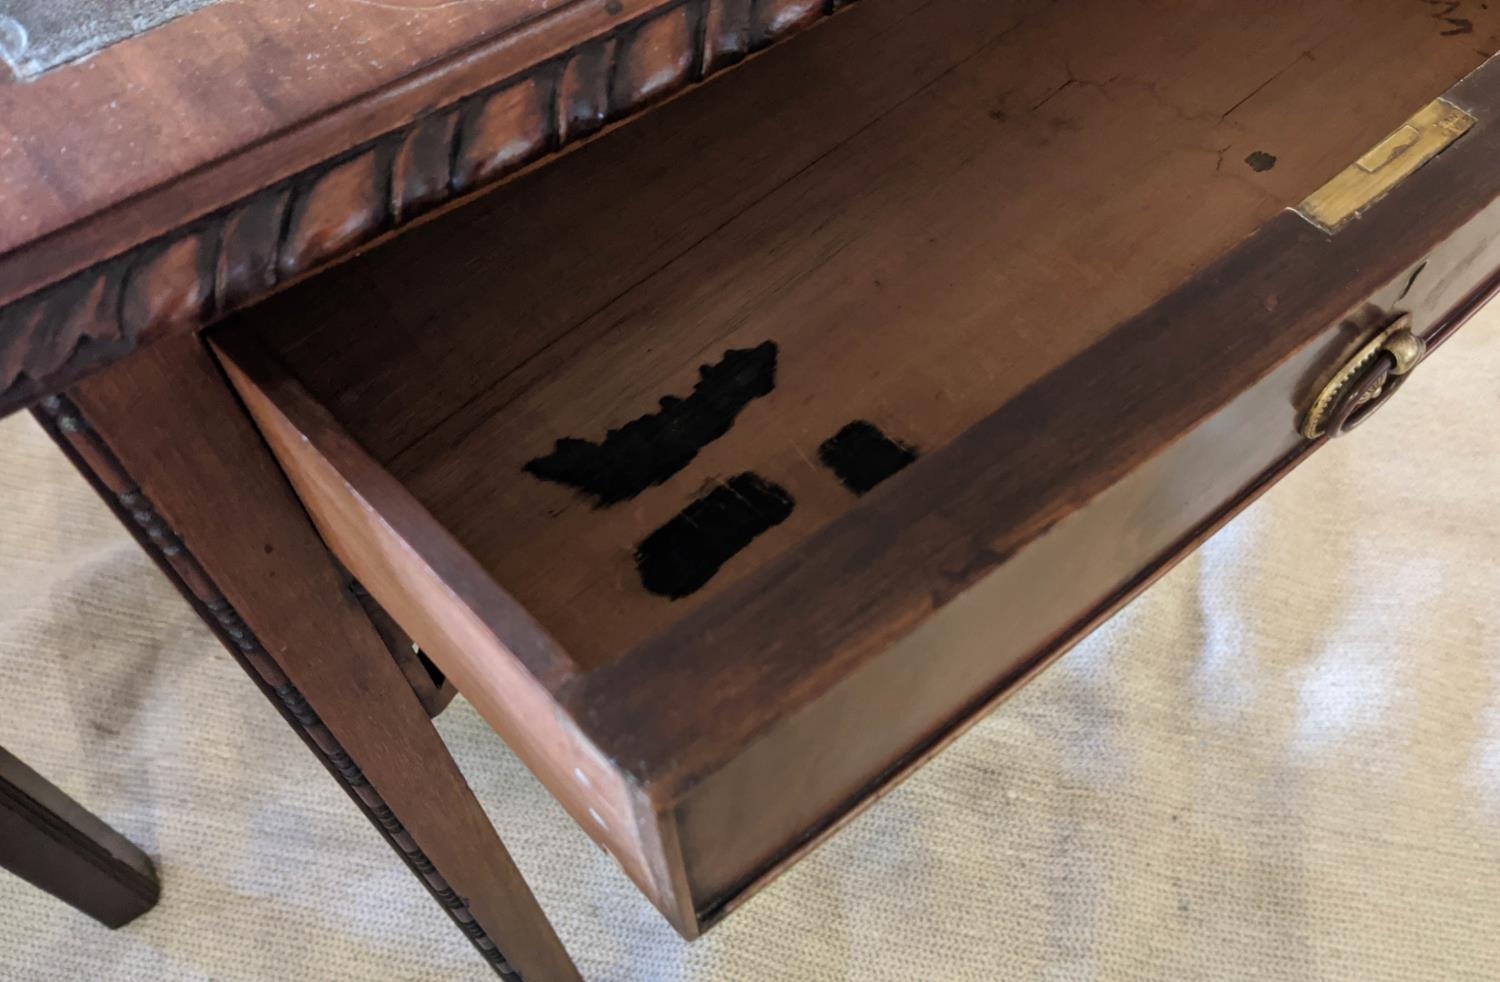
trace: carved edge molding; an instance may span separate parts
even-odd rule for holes
[[[329,264],[453,199],[498,183],[522,169],[742,60],[747,56],[849,5],[853,0],[684,0],[579,45],[565,55],[443,107],[393,132],[0,309],[0,417],[159,337],[198,329],[271,293],[285,283]]]
[[[39,421],[108,495],[115,510],[128,518],[139,538],[203,610],[206,619],[304,737],[307,742],[500,977],[511,982],[521,982],[521,978],[471,912],[402,825],[380,795],[220,591],[76,407],[63,396],[45,397],[34,412]]]

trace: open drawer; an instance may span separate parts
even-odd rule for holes
[[[681,931],[691,936],[1079,637],[1318,444],[1301,433],[1308,409],[1353,354],[1401,315],[1434,343],[1482,301],[1497,265],[1500,70],[1479,67],[1500,26],[1500,10],[1377,0],[1306,0],[1274,4],[1019,0],[872,0],[737,73],[250,311],[212,336],[229,373],[332,550]]]

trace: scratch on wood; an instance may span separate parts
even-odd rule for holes
[[[1226,120],[1237,111],[1303,60],[1314,60],[1311,51],[1303,50],[1296,58],[1255,87],[1247,94],[1221,114],[1221,121]]]

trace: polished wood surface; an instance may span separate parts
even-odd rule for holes
[[[69,402],[44,408],[44,415],[113,508],[139,531],[165,569],[408,863],[503,976],[514,971],[526,979],[578,979],[574,967],[409,685],[323,545],[258,433],[199,339],[189,336],[162,343],[74,388]]]
[[[28,81],[0,80],[0,323],[0,412],[10,411],[162,336],[193,330],[430,213],[568,147],[830,14],[844,0],[496,0],[482,3],[265,0],[208,6]]]
[[[160,887],[153,864],[145,853],[15,757],[0,747],[0,866],[111,928],[121,927],[150,910],[160,897]]]
[[[1072,7],[889,2],[769,54],[720,92],[705,91],[243,316],[223,333],[235,377],[329,539],[357,576],[375,559],[387,564],[382,602],[483,624],[482,643],[436,647],[432,654],[501,729],[548,713],[502,706],[514,665],[526,665],[581,741],[643,794],[648,828],[623,862],[685,934],[699,931],[1095,624],[1307,453],[1298,418],[1319,381],[1393,310],[1411,311],[1422,331],[1446,329],[1496,271],[1495,66],[1455,86],[1484,55],[1413,4],[1288,3],[1282,17],[1253,16],[1234,5],[1100,4],[1088,18]],[[1332,236],[1290,209],[1443,92],[1477,118],[1474,128]],[[700,584],[655,590],[642,557],[654,537],[716,522],[759,495],[785,506]],[[831,442],[875,429],[904,466],[873,488],[836,472]],[[987,643],[942,625],[987,606]],[[858,30],[873,67],[856,71],[838,53]],[[563,760],[528,759],[552,787],[566,781]],[[686,146],[711,167],[674,166]],[[836,79],[845,99],[818,99]]]

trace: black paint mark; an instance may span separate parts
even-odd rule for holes
[[[1414,287],[1418,279],[1427,267],[1429,261],[1424,261],[1416,267],[1410,275],[1399,297],[1397,298],[1398,302],[1405,299],[1410,293]]]
[[[1262,151],[1254,151],[1244,160],[1255,172],[1260,173],[1268,171],[1275,167],[1278,157]]]
[[[1472,34],[1474,29],[1472,21],[1468,18],[1452,16],[1460,11],[1464,4],[1458,0],[1422,0],[1426,5],[1437,8],[1432,14],[1433,18],[1443,24],[1447,25],[1448,29],[1441,31],[1441,36],[1458,36]],[[1488,4],[1480,3],[1480,10],[1488,10]]]
[[[659,412],[643,416],[607,433],[601,444],[578,438],[557,439],[552,454],[526,462],[523,469],[539,479],[573,487],[595,498],[599,508],[632,499],[648,487],[661,484],[688,465],[705,446],[726,434],[745,405],[775,389],[778,346],[769,340],[753,349],[730,349],[717,364],[699,367],[700,380],[688,398],[662,397]]]
[[[914,448],[891,440],[877,426],[865,421],[856,421],[847,425],[820,446],[818,454],[820,461],[834,472],[840,481],[853,492],[863,495],[916,460],[918,455]]]
[[[796,504],[787,491],[753,473],[744,473],[720,483],[642,541],[636,549],[635,562],[643,585],[649,592],[676,600],[691,595],[708,583],[723,565],[763,533],[786,520]]]

